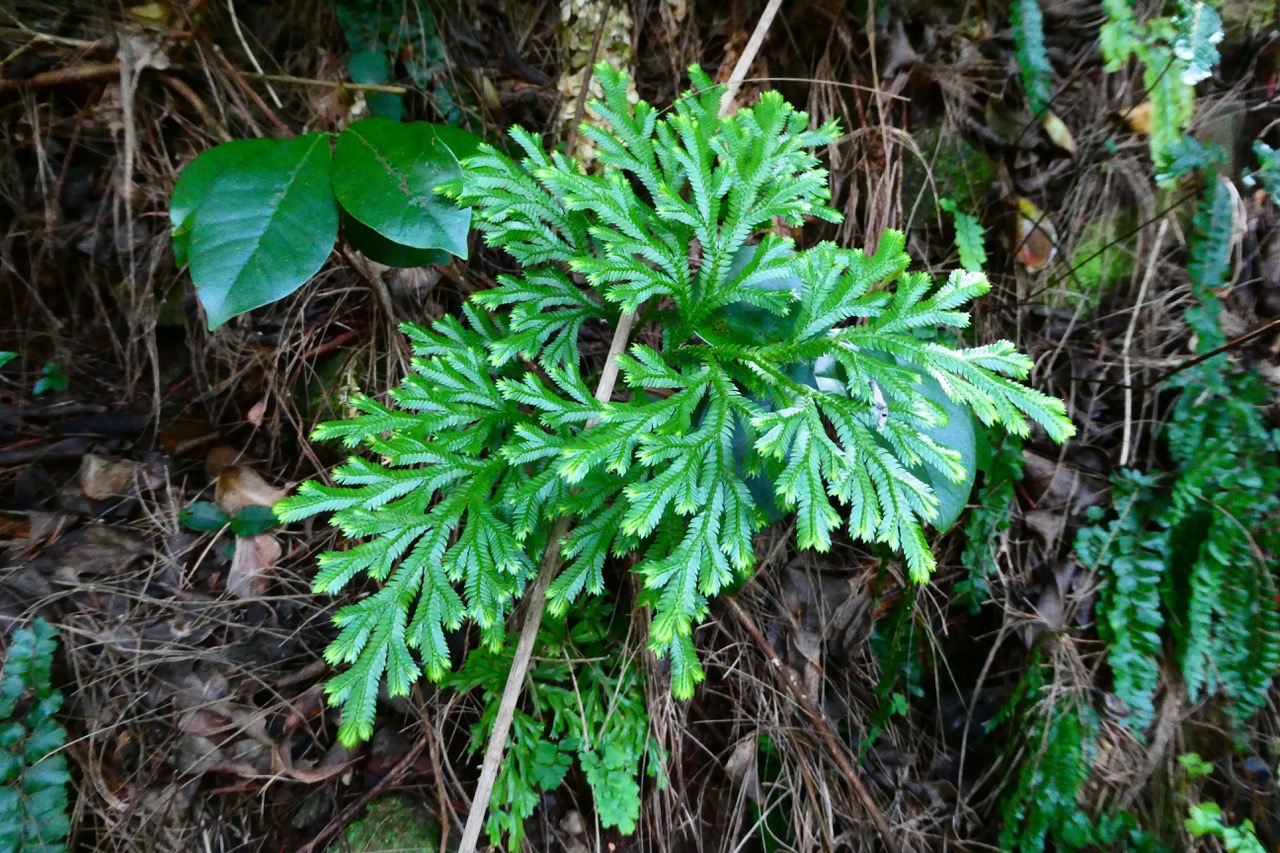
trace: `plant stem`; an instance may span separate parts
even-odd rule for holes
[[[483,827],[490,798],[505,752],[507,740],[529,667],[538,632],[545,612],[547,589],[562,565],[561,542],[569,532],[570,516],[561,516],[553,528],[536,578],[525,593],[526,609],[511,668],[491,730],[479,779],[460,845],[460,853],[474,853]],[[612,339],[607,359],[595,392],[595,398],[603,403],[611,398],[619,372],[617,358],[627,347],[636,319],[636,313],[628,313],[621,316]],[[593,419],[586,424],[587,429],[599,421]]]

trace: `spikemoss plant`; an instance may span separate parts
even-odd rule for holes
[[[605,560],[628,555],[652,612],[649,647],[670,661],[673,694],[687,699],[703,676],[691,635],[713,596],[747,576],[755,565],[753,535],[766,521],[747,480],[768,482],[776,505],[794,514],[799,547],[827,550],[837,530],[902,552],[912,579],[924,583],[934,567],[924,528],[939,515],[939,485],[971,477],[972,461],[934,437],[949,411],[923,388],[931,380],[963,415],[1025,436],[1032,420],[1060,442],[1073,432],[1061,403],[1023,385],[1033,365],[1006,340],[967,348],[921,339],[921,330],[968,327],[965,305],[990,289],[982,273],[958,271],[941,284],[909,269],[902,233],[886,231],[873,255],[825,243],[801,250],[772,227],[838,218],[814,150],[839,138],[835,123],[815,127],[774,92],[728,118],[719,117],[720,91],[695,67],[693,89],[667,111],[628,102],[626,76],[602,64],[596,71],[606,97],[592,106],[603,125],[582,129],[595,144],[602,170],[591,175],[520,128],[512,131],[518,159],[484,145],[445,192],[473,210],[474,225],[521,266],[466,302],[461,316],[405,328],[416,354],[410,373],[386,401],[358,396],[359,417],[318,427],[315,436],[368,450],[334,471],[335,486],[309,482],[277,509],[286,522],[326,512],[354,544],[322,556],[316,591],[336,594],[362,574],[374,582],[374,592],[340,610],[328,660],[348,667],[329,684],[331,700],[344,706],[341,738],[349,743],[371,735],[379,686],[402,696],[422,673],[438,681],[452,666],[446,635],[471,620],[491,650],[501,648],[506,617],[548,550],[562,548],[566,563],[547,594],[553,616],[605,591]],[[618,357],[624,391],[605,403],[593,398],[591,378],[605,365],[593,342],[625,312],[639,312],[640,339]],[[563,542],[548,542],[553,521],[568,516],[573,528]]]

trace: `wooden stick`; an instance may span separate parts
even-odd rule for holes
[[[84,62],[65,68],[42,72],[26,78],[0,78],[0,91],[13,91],[28,85],[34,88],[45,88],[117,79],[119,75],[119,62]],[[370,93],[380,93],[406,95],[416,90],[404,86],[379,84],[363,84],[337,80],[324,80],[288,75],[238,71],[242,77],[276,83],[328,88]],[[183,66],[174,64],[165,69],[170,72],[191,70]]]
[[[569,531],[569,516],[561,516],[554,525],[536,580],[525,592],[526,610],[511,669],[490,734],[480,776],[459,849],[461,853],[474,853],[484,824],[489,800],[505,754],[506,743],[523,688],[546,605],[546,591],[561,567],[561,543]],[[627,313],[621,317],[614,333],[608,356],[595,392],[595,398],[603,403],[611,398],[619,372],[617,358],[626,348],[637,317],[637,313]],[[593,419],[587,422],[587,429],[599,422]]]

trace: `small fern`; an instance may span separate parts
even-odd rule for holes
[[[487,826],[490,840],[496,847],[506,835],[507,849],[519,849],[524,835],[524,823],[533,813],[543,794],[556,790],[576,764],[591,792],[600,825],[631,835],[639,818],[641,772],[646,766],[651,776],[657,774],[656,745],[649,736],[643,684],[636,662],[611,674],[598,661],[609,653],[610,638],[600,629],[608,620],[599,606],[590,606],[570,626],[564,618],[544,622],[538,638],[538,663],[529,672],[527,710],[518,710],[513,722],[507,755],[494,788]],[[497,653],[482,649],[470,654],[461,670],[445,682],[463,690],[479,688],[486,707],[472,731],[472,751],[480,751],[486,743],[511,666],[515,643],[512,636]],[[585,665],[568,663],[575,659],[591,661]]]
[[[1197,337],[1197,351],[1207,352],[1221,347],[1226,342],[1219,321],[1219,303],[1214,292],[1228,283],[1231,265],[1231,247],[1234,218],[1234,194],[1226,179],[1216,178],[1210,182],[1192,224],[1197,237],[1193,242],[1187,268],[1195,301],[1185,314],[1185,319]]]
[[[1021,439],[1003,434],[993,449],[991,462],[984,474],[984,482],[964,530],[965,547],[960,560],[968,572],[968,577],[956,584],[955,595],[957,601],[976,614],[990,593],[990,578],[998,572],[996,560],[1003,533],[1009,529],[1011,516],[1015,503],[1015,490],[1022,478],[1025,465]]]
[[[1185,629],[1178,642],[1183,674],[1192,700],[1217,692],[1225,699],[1225,710],[1239,731],[1265,703],[1268,688],[1280,665],[1280,625],[1272,560],[1280,550],[1280,533],[1273,522],[1280,510],[1280,433],[1266,423],[1267,386],[1254,374],[1224,373],[1210,361],[1180,378],[1181,394],[1167,428],[1170,451],[1180,466],[1169,507],[1155,522],[1172,530],[1180,548],[1195,555],[1186,580],[1186,600],[1173,602],[1186,608]]]
[[[64,839],[70,831],[67,788],[70,779],[65,756],[60,752],[65,742],[65,732],[54,716],[62,705],[62,694],[51,686],[53,654],[56,648],[56,631],[42,619],[36,619],[30,626],[14,630],[0,677],[0,853],[55,853],[66,850]]]
[[[1217,46],[1224,37],[1222,22],[1216,10],[1202,0],[1195,2],[1183,2],[1181,13],[1174,19],[1175,34],[1172,45],[1174,54],[1182,64],[1180,79],[1186,86],[1192,86],[1210,77],[1220,58]]]
[[[1137,828],[1136,818],[1128,811],[1092,816],[1085,806],[1088,782],[1098,742],[1098,718],[1078,690],[1063,690],[1055,684],[1053,667],[1037,659],[1024,675],[1007,704],[992,721],[992,726],[1015,727],[1014,741],[1021,749],[1012,784],[1003,792],[1000,802],[1001,824],[1000,849],[1023,851],[1079,851],[1101,849],[1152,850],[1156,848],[1149,834]]]
[[[1261,183],[1263,188],[1271,199],[1273,204],[1280,206],[1280,152],[1260,140],[1256,140],[1253,145],[1253,151],[1259,162],[1259,168],[1245,180],[1255,183]]]
[[[1026,435],[1033,420],[1060,442],[1073,432],[1062,403],[1021,385],[1032,365],[1009,341],[964,348],[919,339],[918,329],[967,327],[966,304],[990,288],[982,274],[956,271],[941,286],[908,268],[902,233],[887,231],[873,256],[825,243],[803,250],[771,231],[775,220],[797,227],[810,217],[834,222],[825,174],[810,150],[838,137],[834,123],[815,128],[775,92],[729,118],[718,117],[720,93],[699,69],[690,71],[695,89],[666,112],[628,102],[626,77],[603,64],[595,70],[606,97],[592,106],[606,127],[584,126],[605,169],[591,176],[520,129],[512,130],[519,160],[484,146],[446,192],[466,206],[489,244],[502,248],[524,267],[466,303],[462,321],[451,316],[427,328],[405,326],[417,357],[390,406],[359,396],[355,420],[321,426],[315,435],[369,448],[381,461],[354,459],[334,471],[337,487],[308,483],[277,509],[286,522],[332,511],[334,525],[361,544],[322,556],[316,590],[335,594],[363,573],[381,588],[337,613],[341,633],[327,651],[329,661],[350,666],[329,684],[331,699],[344,707],[341,737],[348,744],[371,734],[379,683],[401,696],[421,673],[438,680],[451,666],[444,634],[474,620],[490,650],[501,647],[505,617],[548,549],[562,547],[567,563],[548,591],[549,612],[563,615],[583,596],[602,593],[607,556],[633,554],[652,616],[649,647],[670,662],[673,694],[687,699],[703,677],[691,637],[714,595],[745,578],[754,567],[753,535],[766,521],[744,478],[758,473],[771,483],[778,506],[795,514],[799,547],[827,550],[837,529],[903,553],[912,579],[924,583],[935,568],[923,527],[938,517],[939,496],[914,470],[926,465],[955,483],[967,476],[959,453],[929,435],[948,415],[921,387],[929,378],[982,423]],[[641,321],[660,332],[617,359],[630,399],[598,402],[586,379],[602,366],[578,346],[585,324],[611,323],[644,305]],[[829,363],[840,392],[794,380],[788,366]],[[563,543],[547,542],[552,521],[567,517],[576,525]],[[777,322],[765,325],[734,320],[745,308]],[[801,282],[799,293],[766,285],[792,279]]]
[[[1280,669],[1280,625],[1272,560],[1280,549],[1280,533],[1273,522],[1280,510],[1280,433],[1266,423],[1267,388],[1256,374],[1236,370],[1222,354],[1180,373],[1168,385],[1181,392],[1170,413],[1164,436],[1175,468],[1167,477],[1153,479],[1122,471],[1114,480],[1120,511],[1108,522],[1081,531],[1076,547],[1084,563],[1101,568],[1107,581],[1099,600],[1100,625],[1118,693],[1130,707],[1129,725],[1140,732],[1150,723],[1157,688],[1163,624],[1175,642],[1183,680],[1193,701],[1217,693],[1237,733],[1264,704],[1273,675]],[[1197,336],[1197,349],[1207,354],[1223,342],[1214,288],[1223,284],[1229,268],[1232,195],[1222,181],[1212,182],[1196,220],[1189,269],[1194,300],[1185,317]]]
[[[962,211],[958,208],[954,201],[948,198],[941,198],[938,203],[940,208],[953,216],[955,230],[955,244],[959,253],[961,268],[971,272],[980,273],[985,268],[987,257],[984,242],[984,230],[976,216]]]
[[[1153,698],[1159,685],[1159,657],[1162,646],[1161,631],[1164,625],[1160,593],[1170,555],[1168,530],[1147,531],[1142,507],[1152,505],[1155,482],[1151,478],[1125,470],[1115,478],[1112,499],[1118,517],[1108,526],[1097,525],[1084,528],[1077,537],[1076,552],[1082,563],[1096,572],[1104,569],[1107,581],[1100,590],[1097,611],[1100,615],[1099,634],[1107,645],[1107,658],[1113,674],[1113,691],[1125,704],[1129,713],[1124,722],[1140,735],[1154,718]],[[1100,519],[1104,514],[1100,507],[1090,509],[1092,519]]]

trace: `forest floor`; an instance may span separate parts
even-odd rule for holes
[[[472,261],[418,269],[385,269],[344,248],[297,294],[208,332],[188,275],[173,262],[167,204],[179,172],[199,152],[232,139],[339,130],[393,92],[348,88],[352,15],[380,21],[391,61],[378,83],[402,88],[405,117],[461,123],[493,139],[513,124],[562,140],[591,54],[631,67],[639,97],[665,107],[687,86],[690,63],[724,80],[746,44],[764,2],[617,1],[597,33],[590,0],[420,4],[362,1],[0,3],[0,349],[19,356],[0,370],[0,630],[43,616],[60,632],[56,682],[65,695],[76,851],[385,850],[348,826],[394,796],[393,821],[432,823],[456,843],[480,766],[470,748],[479,697],[426,684],[383,706],[372,742],[343,748],[324,694],[334,600],[310,592],[316,555],[338,541],[325,526],[307,524],[232,531],[199,517],[210,502],[228,514],[272,502],[341,460],[341,449],[307,440],[314,424],[341,413],[350,390],[393,387],[408,363],[398,324],[441,318],[511,263],[473,238]],[[1199,187],[1158,191],[1141,114],[1146,97],[1139,67],[1105,73],[1098,46],[1103,10],[1092,2],[1043,3],[1056,113],[1071,139],[1053,139],[1028,111],[1006,2],[849,4],[835,0],[788,0],[771,28],[738,101],[774,88],[817,121],[839,119],[846,135],[823,154],[843,224],[806,229],[804,238],[873,247],[887,227],[904,230],[915,267],[941,276],[960,265],[945,197],[984,226],[991,293],[974,308],[977,340],[1011,339],[1035,360],[1034,386],[1065,400],[1078,435],[1062,448],[1033,433],[1005,523],[974,548],[964,522],[931,540],[940,568],[929,586],[913,589],[897,561],[846,539],[824,556],[798,552],[785,521],[760,534],[758,573],[694,635],[709,676],[691,703],[649,691],[649,724],[666,757],[665,786],[646,778],[639,827],[630,837],[599,826],[580,778],[540,798],[524,845],[531,850],[882,850],[874,819],[886,821],[902,850],[998,850],[1012,785],[1037,752],[992,723],[1036,665],[1052,675],[1041,692],[1079,691],[1103,714],[1084,810],[1094,801],[1136,812],[1175,849],[1196,843],[1183,833],[1177,755],[1194,750],[1223,764],[1212,794],[1234,820],[1252,819],[1266,849],[1280,849],[1279,728],[1274,691],[1238,752],[1205,708],[1165,701],[1155,733],[1143,742],[1105,716],[1111,689],[1094,618],[1098,581],[1072,549],[1090,507],[1107,505],[1112,473],[1125,466],[1158,473],[1168,463],[1159,436],[1172,398],[1157,380],[1191,363],[1187,245]],[[1221,65],[1197,90],[1194,130],[1226,149],[1225,175],[1253,169],[1250,147],[1275,121],[1280,51],[1273,4],[1227,3]],[[1233,359],[1277,387],[1280,334],[1250,334],[1280,316],[1280,244],[1268,195],[1236,181],[1231,294],[1222,296]],[[854,760],[855,779],[787,690],[789,677],[823,700],[823,718]],[[635,640],[623,657],[655,667]]]

